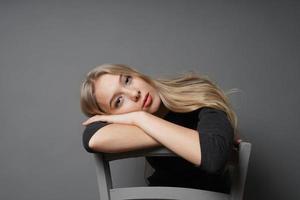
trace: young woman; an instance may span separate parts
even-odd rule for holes
[[[145,158],[156,171],[147,179],[150,186],[172,186],[196,188],[228,193],[230,182],[225,166],[234,142],[234,137],[237,132],[237,118],[226,95],[217,85],[207,78],[191,72],[174,77],[153,79],[130,66],[121,64],[103,64],[92,69],[87,75],[81,87],[81,108],[84,114],[90,118],[83,123],[86,127],[83,134],[83,146],[89,152],[103,152],[114,153],[135,150],[145,148],[163,146],[176,153],[179,157],[147,157]]]

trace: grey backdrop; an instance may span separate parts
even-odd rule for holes
[[[247,199],[300,199],[299,187],[299,129],[299,70],[299,3],[295,1],[248,1],[140,1],[16,1],[8,0],[0,2],[0,86],[1,92],[0,115],[1,132],[0,137],[0,199],[50,199],[96,200],[98,196],[95,168],[91,155],[83,149],[81,142],[82,127],[81,123],[85,118],[79,108],[79,87],[86,72],[95,66],[104,63],[123,63],[131,65],[146,74],[153,76],[195,70],[212,78],[225,90],[238,87],[242,92],[230,96],[238,116],[241,132],[253,145],[245,194]],[[145,185],[143,177],[144,158],[113,161],[111,165],[115,187]]]

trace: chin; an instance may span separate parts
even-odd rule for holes
[[[153,101],[153,103],[152,103],[147,111],[150,113],[154,113],[158,112],[161,104],[161,101],[157,102],[158,101]]]

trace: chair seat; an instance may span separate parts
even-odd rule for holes
[[[228,194],[209,191],[190,188],[174,187],[165,187],[149,186],[147,187],[138,187],[118,188],[110,189],[110,194],[111,200],[135,199],[166,199],[170,200],[171,199],[194,200],[228,200],[230,199],[230,195]]]

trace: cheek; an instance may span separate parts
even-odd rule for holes
[[[139,106],[136,102],[135,102],[130,99],[129,99],[125,97],[123,101],[122,107],[121,105],[122,110],[126,110],[130,111],[135,110],[140,107]]]

